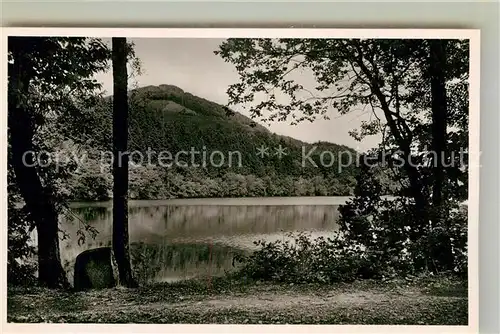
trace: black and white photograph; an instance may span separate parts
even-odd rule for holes
[[[343,325],[472,326],[477,315],[477,254],[479,139],[478,65],[479,36],[476,30],[450,30],[220,29],[58,29],[10,29],[5,36],[5,96],[7,164],[6,284],[7,323],[306,325]]]

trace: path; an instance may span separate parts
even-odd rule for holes
[[[9,296],[9,321],[30,322],[48,321],[53,322],[174,323],[318,323],[343,324],[467,324],[467,296],[462,293],[444,295],[427,293],[421,289],[406,287],[395,289],[364,288],[356,287],[307,289],[269,285],[260,285],[240,291],[236,289],[210,294],[158,288],[142,291],[119,289],[81,293],[61,293],[43,292],[16,294]]]

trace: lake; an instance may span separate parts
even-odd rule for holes
[[[281,198],[228,198],[206,199],[143,200],[130,200],[129,205],[129,229],[132,263],[141,281],[149,282],[175,281],[202,275],[222,275],[225,271],[234,269],[233,262],[233,255],[250,252],[255,248],[254,241],[262,239],[269,241],[284,239],[287,232],[308,232],[315,236],[329,236],[337,229],[338,207],[350,197],[297,197]],[[62,219],[61,227],[70,237],[60,243],[62,262],[72,283],[74,263],[77,255],[87,249],[111,245],[112,227],[112,202],[71,203],[72,219]],[[84,244],[77,245],[77,231],[84,222],[95,228],[99,232],[95,239],[88,235]]]

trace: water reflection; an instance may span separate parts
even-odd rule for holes
[[[315,235],[328,235],[337,228],[336,222],[338,218],[337,203],[329,205],[209,205],[188,205],[178,204],[172,205],[148,203],[150,205],[138,205],[129,207],[129,229],[131,246],[132,266],[142,282],[170,281],[189,278],[199,275],[220,275],[229,270],[233,270],[233,258],[236,253],[249,252],[254,248],[253,242],[260,239],[273,240],[285,238],[284,232],[301,231],[308,231]],[[81,252],[87,249],[111,245],[112,219],[112,208],[108,203],[101,206],[91,206],[77,205],[72,209],[73,219],[62,219],[61,226],[71,237],[61,242],[61,257],[71,282],[75,258]],[[95,239],[88,237],[83,245],[77,245],[77,231],[84,222],[95,228],[99,232]]]

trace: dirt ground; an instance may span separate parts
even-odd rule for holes
[[[8,300],[8,322],[139,323],[173,323],[290,324],[294,323],[307,324],[423,324],[446,325],[467,325],[468,315],[467,286],[456,282],[435,282],[414,284],[396,283],[389,284],[357,282],[332,286],[271,284],[265,283],[247,285],[238,283],[234,284],[229,283],[208,285],[198,282],[158,285],[134,289],[118,288],[85,292],[56,292],[43,289],[9,289]]]

